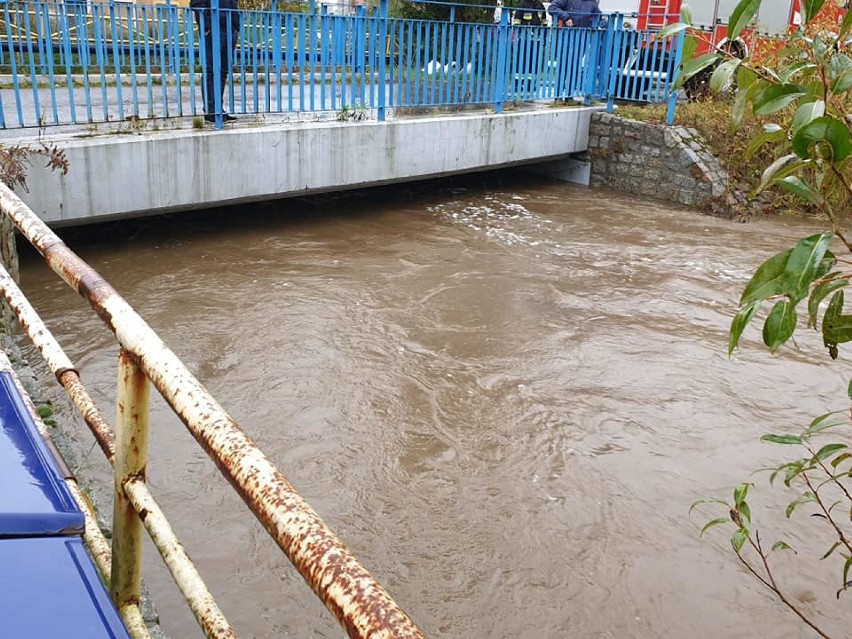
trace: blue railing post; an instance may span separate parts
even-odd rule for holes
[[[378,116],[378,121],[385,121],[386,117],[386,96],[387,92],[386,67],[390,56],[386,56],[384,52],[388,50],[388,13],[389,5],[388,0],[380,0],[379,11],[379,43],[376,55],[378,66],[378,81],[379,89],[377,98]]]
[[[595,88],[599,79],[601,44],[601,31],[599,27],[599,22],[596,16],[589,33],[589,44],[587,52],[585,68],[583,71],[585,74],[583,86],[584,102],[586,106],[590,105],[596,94]]]
[[[508,71],[508,61],[509,49],[508,45],[509,31],[508,19],[509,17],[509,11],[503,10],[500,16],[500,23],[498,27],[497,58],[497,75],[495,82],[494,109],[496,113],[502,113],[502,104],[506,94],[506,75]]]
[[[667,124],[671,126],[674,122],[677,99],[677,90],[672,90],[671,87],[673,85],[674,79],[680,68],[682,62],[683,48],[686,32],[682,30],[678,36],[675,45],[674,57],[670,68],[667,80],[668,80],[670,94],[669,96],[667,112]]]
[[[623,15],[619,13],[610,15],[607,27],[605,64],[604,64],[605,74],[605,81],[607,104],[607,111],[611,113],[614,109],[614,98],[615,82],[619,71],[621,44],[623,29]]]
[[[224,124],[223,111],[222,79],[221,75],[222,65],[221,38],[220,11],[219,0],[210,0],[210,29],[212,46],[208,50],[212,53],[213,61],[208,60],[207,64],[213,64],[213,96],[208,95],[206,100],[208,107],[212,106],[215,114],[215,129],[222,129]],[[205,69],[205,76],[208,70]]]

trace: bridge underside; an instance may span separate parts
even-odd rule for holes
[[[43,168],[37,163],[30,171],[24,201],[51,226],[71,226],[119,218],[134,217],[328,191],[367,187],[560,159],[587,149],[590,115],[600,107],[565,107],[504,113],[403,119],[386,122],[321,122],[293,124],[243,124],[221,131],[197,129],[141,133],[137,135],[68,139],[55,142],[67,154],[69,169],[66,176]]]

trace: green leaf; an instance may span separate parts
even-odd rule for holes
[[[734,488],[733,494],[735,507],[738,508],[742,505],[748,493],[748,489],[753,485],[749,483],[741,483]]]
[[[832,81],[831,88],[831,92],[837,95],[840,95],[849,91],[852,87],[852,70],[849,70],[840,75]]]
[[[749,144],[745,152],[745,159],[749,161],[753,156],[762,146],[768,142],[778,142],[786,138],[786,132],[779,127],[776,129],[766,130],[762,133],[754,137]]]
[[[703,499],[700,499],[693,502],[689,509],[689,513],[691,514],[692,510],[697,507],[701,505],[708,504],[717,504],[730,508],[726,501],[716,498],[707,498]]]
[[[732,546],[736,553],[739,554],[745,542],[748,538],[748,531],[745,529],[738,529],[732,536],[731,540]]]
[[[782,177],[798,169],[802,163],[797,158],[796,154],[787,154],[773,161],[763,172],[758,186],[754,192],[755,194],[764,190],[774,179]]]
[[[839,451],[847,448],[846,444],[836,443],[828,444],[824,446],[816,453],[815,458],[820,461],[824,461]]]
[[[688,33],[684,40],[682,54],[682,60],[689,60],[695,57],[696,52],[701,41],[695,35]]]
[[[830,302],[823,317],[822,328],[823,338],[824,344],[828,347],[830,356],[835,360],[837,356],[837,345],[846,342],[852,341],[852,316],[842,314],[844,302],[844,293],[842,289],[835,293]]]
[[[852,70],[852,60],[846,55],[842,53],[837,53],[829,60],[827,65],[828,77],[829,79],[833,80],[849,70]]]
[[[784,277],[787,285],[785,291],[796,303],[807,296],[811,284],[819,275],[823,259],[834,236],[830,231],[803,238],[794,248],[785,267]]]
[[[682,86],[687,80],[702,70],[716,63],[722,57],[719,53],[711,52],[685,61],[679,74],[673,86],[672,90],[676,90]]]
[[[774,256],[763,263],[754,274],[744,290],[740,302],[741,306],[765,299],[777,295],[783,294],[784,290],[783,283],[783,277],[786,266],[793,249],[789,249]]]
[[[783,541],[777,541],[771,548],[772,552],[780,550],[787,550],[795,552],[793,548]]]
[[[827,248],[833,237],[833,233],[823,233],[810,236],[801,240],[795,247],[774,256],[762,264],[754,274],[743,292],[740,303],[743,307],[756,301],[779,295],[787,295],[796,303],[807,296],[810,285],[822,272],[825,267],[824,259],[829,252]]]
[[[729,23],[728,36],[729,40],[736,40],[744,28],[754,19],[761,4],[761,0],[741,0],[729,17]]]
[[[783,299],[776,303],[765,321],[763,329],[763,341],[769,348],[771,353],[775,353],[777,349],[792,337],[797,323],[797,315],[795,306],[790,299]]]
[[[825,112],[825,103],[822,99],[800,105],[791,122],[791,132],[794,134],[803,126],[810,123],[814,120],[824,116]]]
[[[800,436],[788,435],[764,434],[760,439],[761,441],[774,443],[791,445],[794,444],[801,444],[802,440]]]
[[[759,91],[763,85],[768,83],[764,80],[760,80],[756,72],[745,66],[740,66],[737,75],[737,83],[738,89],[732,110],[732,123],[734,127],[738,127],[742,124],[748,103],[753,100],[755,93]]]
[[[731,59],[724,62],[715,69],[710,80],[710,90],[717,94],[730,85],[733,75],[742,62],[740,59]]]
[[[728,355],[730,356],[737,347],[740,338],[744,330],[753,318],[760,307],[760,301],[755,301],[740,310],[735,316],[732,321],[729,333]]]
[[[793,150],[799,157],[810,158],[814,156],[815,147],[824,148],[827,144],[831,151],[831,157],[833,161],[839,163],[845,160],[852,152],[852,137],[847,127],[837,120],[827,116],[824,116],[816,119],[799,129],[793,137],[792,146]]]
[[[674,35],[686,30],[690,25],[685,22],[681,22],[668,25],[658,31],[655,36],[655,40],[663,40],[669,38]]]
[[[836,541],[829,549],[821,558],[823,560],[829,557],[842,543],[841,541]]]
[[[806,24],[812,21],[817,15],[821,9],[825,1],[826,0],[803,0],[804,17],[804,21]]]
[[[780,77],[782,83],[788,83],[797,75],[803,71],[809,71],[817,68],[817,65],[811,62],[801,61],[790,65],[790,66],[784,69]],[[793,53],[799,53],[798,49],[793,49]]]
[[[833,459],[830,463],[832,467],[836,469],[839,465],[850,458],[852,458],[852,454],[848,453],[843,453]]]
[[[815,329],[817,325],[817,315],[820,303],[831,293],[848,285],[848,279],[839,278],[820,283],[812,290],[808,303],[808,309],[809,319],[808,326]]]
[[[688,5],[684,4],[681,8],[680,12],[681,22],[691,25],[692,23],[692,16],[691,11]]]
[[[843,40],[843,36],[847,33],[852,26],[852,11],[847,11],[842,20],[838,34],[838,40]]]
[[[807,91],[802,86],[795,84],[770,84],[755,94],[753,100],[753,111],[756,116],[767,115],[778,111],[786,107],[799,98],[807,94]]]
[[[723,524],[730,522],[730,517],[721,517],[708,522],[702,529],[700,535],[703,536],[706,531],[715,526]]]
[[[793,501],[788,504],[785,510],[785,514],[788,519],[790,518],[796,508],[800,505],[807,503],[811,503],[815,501],[812,497],[805,497]]]
[[[813,188],[798,177],[793,175],[789,175],[776,181],[775,183],[809,203],[819,205],[823,203],[824,199],[821,193]]]
[[[845,411],[833,411],[819,416],[811,421],[808,428],[802,434],[803,439],[808,438],[813,435],[843,424],[847,422],[843,421],[836,421],[831,418],[837,415],[841,415],[845,413]]]

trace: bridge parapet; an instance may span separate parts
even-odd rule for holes
[[[185,5],[123,2],[71,2],[56,0],[0,3],[0,73],[6,80],[0,92],[0,129],[107,123],[203,115],[205,77],[213,97],[209,110],[216,114],[216,126],[223,126],[223,112],[246,114],[331,112],[343,116],[357,112],[383,122],[391,109],[481,105],[500,113],[505,105],[524,101],[574,99],[587,104],[594,100],[635,100],[656,102],[673,100],[671,86],[678,66],[682,39],[658,40],[654,29],[636,30],[618,13],[584,28],[509,25],[509,11],[504,11],[498,24],[457,21],[452,7],[446,21],[405,19],[389,16],[387,0],[372,8],[357,6],[352,14],[334,14],[305,2],[303,11],[256,11],[220,9],[216,0],[210,10],[195,14]],[[207,30],[220,46],[205,46]]]

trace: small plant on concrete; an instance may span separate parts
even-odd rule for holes
[[[367,106],[362,103],[350,106],[344,106],[338,114],[337,113],[336,119],[341,122],[348,121],[358,122],[367,120],[369,113]]]
[[[197,129],[203,129],[204,127],[204,120],[201,116],[197,116],[192,119],[192,128]]]
[[[32,165],[32,156],[39,156],[46,160],[46,166],[52,170],[58,170],[66,174],[68,170],[68,161],[64,152],[56,147],[41,141],[37,146],[24,146],[20,145],[8,146],[0,145],[0,180],[12,189],[21,188],[27,191],[27,171]]]

